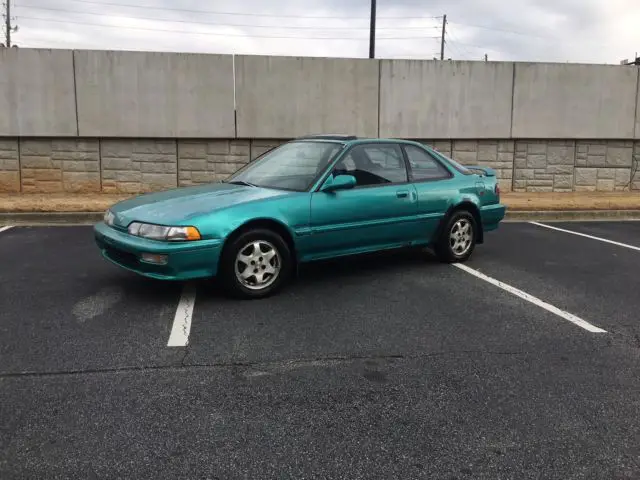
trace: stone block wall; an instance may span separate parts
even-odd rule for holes
[[[39,193],[56,192],[82,193],[86,192],[125,193],[133,194],[223,180],[246,163],[272,148],[283,143],[287,139],[227,139],[205,140],[173,139],[19,138],[0,139],[0,193],[9,192]],[[640,141],[591,140],[436,140],[419,139],[423,143],[429,145],[465,165],[482,165],[495,169],[502,191],[533,192],[612,191],[640,190]]]
[[[459,140],[447,141],[419,140],[420,142],[430,146],[464,165],[473,166],[486,166],[495,170],[502,191],[510,191],[512,187],[513,164],[515,143],[513,140]]]
[[[638,149],[639,142],[610,140],[606,141],[573,141],[569,140],[559,141],[517,141],[514,165],[514,190],[536,192],[601,191],[605,192],[630,190],[631,185],[631,174],[638,162],[634,160],[634,149]]]
[[[105,193],[137,193],[175,188],[177,184],[177,144],[175,140],[131,140],[105,139],[100,142],[100,150],[102,181],[101,191]]]
[[[631,170],[631,190],[636,190],[640,191],[640,141],[636,141],[634,145],[634,151],[633,162]]]
[[[255,159],[264,153],[286,142],[288,140],[276,140],[278,139],[266,140],[263,139],[259,140],[252,140],[250,143],[250,156],[251,160]]]
[[[19,160],[21,171],[21,190],[26,193],[43,192],[58,192],[63,191],[77,193],[100,191],[100,163],[99,143],[98,139],[21,139],[19,143]]]
[[[19,152],[19,142],[15,139],[2,139],[0,142],[0,192],[20,192],[20,175]]]
[[[515,146],[514,163],[514,172],[513,191],[542,192],[566,192],[573,191],[574,181],[575,146],[573,141],[554,140],[552,141],[517,141]]]
[[[451,157],[452,153],[452,148],[453,142],[449,140],[416,140],[419,142],[429,146],[437,150],[446,156]]]
[[[250,142],[246,140],[215,140],[213,141],[178,141],[179,186],[186,186],[219,181],[224,179],[250,161]]]
[[[634,161],[634,141],[616,141],[586,142],[578,141],[575,168],[575,191],[623,191],[629,189],[631,182],[631,174]]]

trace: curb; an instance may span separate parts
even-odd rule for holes
[[[507,211],[505,221],[579,221],[598,220],[603,221],[608,220],[612,221],[627,220],[640,220],[640,210],[575,210],[553,211],[533,211],[517,210],[515,211]]]
[[[586,210],[564,211],[507,211],[505,221],[556,221],[621,220],[640,220],[640,210]],[[0,212],[0,225],[27,226],[85,225],[91,225],[101,221],[103,217],[103,212]]]
[[[44,226],[67,225],[91,225],[103,220],[104,212],[0,212],[0,225],[27,226]]]

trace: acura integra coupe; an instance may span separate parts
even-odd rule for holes
[[[461,262],[470,257],[476,245],[484,242],[484,233],[497,228],[505,214],[495,173],[491,168],[465,167],[439,152],[420,143],[394,139],[368,139],[339,135],[316,135],[296,139],[270,150],[221,182],[146,194],[114,204],[95,227],[95,239],[103,257],[119,266],[139,274],[159,279],[176,280],[215,277],[228,292],[244,298],[260,298],[278,291],[296,271],[299,263],[403,247],[430,247],[443,262]]]

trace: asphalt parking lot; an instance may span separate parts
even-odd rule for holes
[[[638,479],[640,471],[640,221],[545,223],[503,223],[462,267],[440,264],[430,255],[412,251],[327,262],[305,267],[299,279],[279,295],[262,301],[232,301],[219,294],[214,282],[164,283],[135,276],[110,265],[99,256],[89,227],[14,227],[0,232],[0,478],[343,478],[520,479]]]

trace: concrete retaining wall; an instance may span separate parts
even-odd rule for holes
[[[0,192],[73,192],[138,193],[218,181],[223,179],[266,150],[281,143],[286,139],[211,139],[207,140],[143,139],[53,139],[15,138],[0,140]],[[466,165],[483,165],[495,168],[503,191],[557,192],[580,191],[609,191],[640,190],[640,141],[618,140],[435,140],[421,139],[423,143],[430,145]]]
[[[0,109],[0,137],[53,137],[243,139],[289,138],[312,133],[346,133],[373,137],[380,136],[451,139],[608,139],[623,140],[640,139],[640,68],[624,66],[492,62],[387,60],[251,56],[80,50],[5,49],[0,51]]]
[[[378,136],[379,61],[363,59],[337,59],[290,57],[236,56],[237,136],[243,138],[295,137],[313,133],[341,133],[346,132],[362,136]]]
[[[0,49],[0,170],[0,192],[140,192],[220,180],[266,149],[290,138],[311,133],[350,133],[362,136],[388,136],[427,141],[464,164],[485,164],[496,169],[504,190],[549,191],[640,189],[640,68],[621,66],[479,62],[457,62],[210,55],[197,54],[15,49]]]
[[[638,69],[638,82],[636,96],[636,106],[635,117],[636,121],[635,126],[634,138],[640,139],[640,69]]]
[[[47,50],[13,49],[1,48],[0,56],[0,136],[78,136],[78,130],[75,101],[73,62],[73,52],[68,50]]]
[[[515,71],[512,136],[518,138],[633,139],[638,99],[638,73],[640,69],[616,66],[557,64],[516,64]]]
[[[380,92],[380,137],[438,138],[511,138],[511,123],[513,74],[514,66],[510,63],[410,61],[408,60],[381,61]]]
[[[79,136],[124,137],[185,137],[226,138],[235,136],[234,111],[233,57],[224,55],[124,52],[74,51]]]

